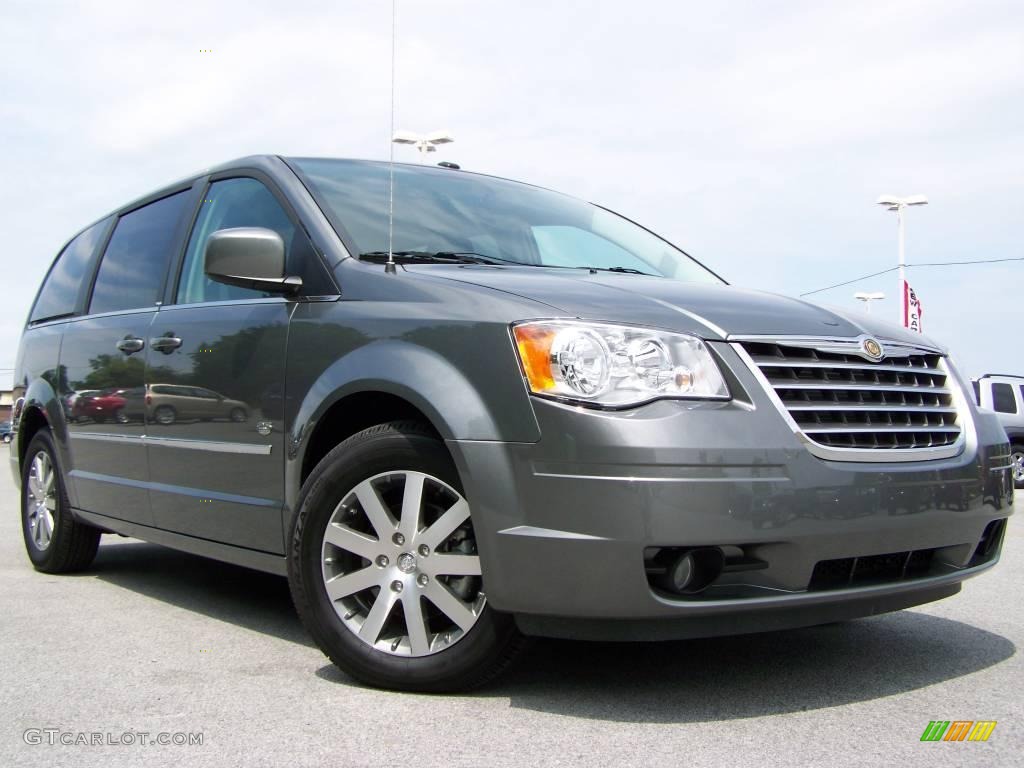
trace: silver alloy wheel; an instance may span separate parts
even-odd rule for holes
[[[49,455],[44,451],[39,451],[33,459],[29,473],[25,512],[28,520],[30,537],[36,548],[42,551],[48,548],[53,534],[56,508],[56,482],[54,468]]]
[[[1024,451],[1016,450],[1012,452],[1011,457],[1014,480],[1017,485],[1024,483]]]
[[[462,639],[476,623],[487,602],[481,587],[481,568],[471,524],[468,502],[455,490],[435,476],[412,471],[382,473],[361,482],[345,495],[328,520],[322,545],[322,573],[328,597],[344,626],[369,646],[395,656],[421,657],[442,651]]]

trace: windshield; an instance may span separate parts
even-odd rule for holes
[[[721,279],[669,243],[619,215],[577,199],[529,185],[449,169],[395,165],[393,251],[420,254],[472,254],[498,262],[510,262],[528,266],[592,268],[661,276],[687,281],[722,283]],[[290,160],[353,253],[375,255],[388,251],[388,164],[365,161],[314,159]]]

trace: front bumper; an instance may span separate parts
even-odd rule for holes
[[[449,441],[471,503],[488,599],[496,609],[517,614],[522,628],[529,633],[574,637],[685,637],[799,626],[898,609],[955,594],[961,581],[995,564],[1000,542],[981,560],[977,550],[989,524],[1012,514],[1012,492],[1004,435],[994,418],[976,414],[975,440],[957,457],[918,463],[838,463],[815,458],[797,439],[728,345],[715,345],[739,396],[730,403],[658,402],[627,412],[602,412],[540,400],[533,402],[542,437],[535,444]],[[698,596],[674,596],[650,586],[643,556],[649,547],[733,547],[761,563],[758,569],[729,574]],[[811,588],[818,562],[930,550],[932,569],[918,577],[824,589]]]

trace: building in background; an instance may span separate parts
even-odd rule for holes
[[[13,393],[11,389],[8,389],[0,389],[0,421],[6,421],[11,419],[11,415],[13,404]]]

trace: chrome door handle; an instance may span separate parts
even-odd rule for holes
[[[151,349],[161,352],[165,354],[169,354],[182,345],[182,340],[174,336],[162,336],[150,339],[150,343]]]
[[[144,348],[145,342],[143,339],[127,335],[122,340],[118,341],[116,345],[119,350],[125,354],[130,355],[140,351]]]

